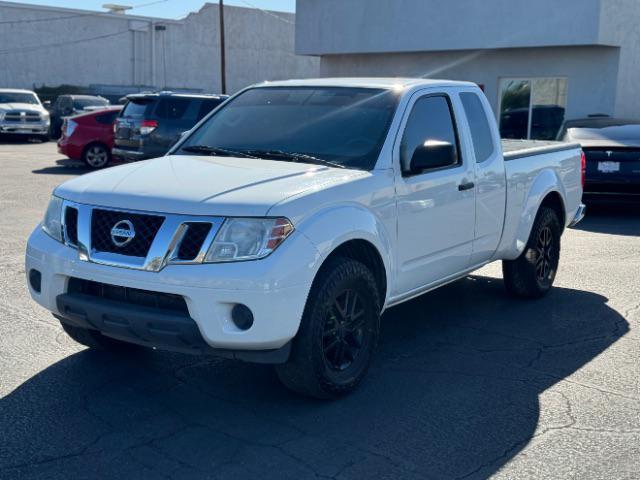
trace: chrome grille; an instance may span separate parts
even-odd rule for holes
[[[159,271],[169,264],[197,264],[203,262],[207,251],[224,221],[224,217],[168,214],[94,207],[65,200],[62,217],[66,245],[77,249],[79,260],[108,265],[150,271]],[[129,222],[135,232],[130,241],[118,246],[121,236],[117,234],[115,242],[111,232],[123,221]]]
[[[30,111],[22,111],[14,110],[6,113],[5,118],[5,122],[24,123],[36,123],[42,120],[40,115],[38,112]]]
[[[211,223],[205,223],[199,222],[197,223],[191,222],[186,224],[188,228],[180,244],[177,255],[177,259],[186,261],[195,259],[199,253],[206,238],[211,228]]]
[[[78,209],[67,205],[65,209],[64,218],[65,232],[66,242],[73,246],[77,246],[78,242],[78,229]]]
[[[93,250],[100,252],[107,252],[136,257],[146,257],[153,241],[164,220],[163,216],[137,214],[121,211],[94,209],[93,211],[91,225],[91,242]],[[117,223],[123,221],[128,221],[132,223],[135,230],[135,235],[131,241],[125,245],[119,246],[112,241],[111,231]]]

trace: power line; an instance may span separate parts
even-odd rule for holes
[[[296,23],[291,21],[290,20],[280,16],[273,12],[268,10],[263,9],[244,0],[238,0],[242,3],[249,7],[257,10],[265,14],[275,18],[285,23],[293,25]]]
[[[0,21],[0,25],[10,24],[9,25],[15,24],[36,23],[53,21],[69,19],[79,18],[89,16],[108,14],[110,12],[90,11],[86,11],[88,12],[79,13],[71,15],[55,17],[50,17],[31,19],[12,20],[4,21]],[[136,9],[158,4],[166,2],[170,0],[158,0],[142,4],[134,5],[131,9]]]
[[[63,42],[51,43],[45,45],[31,46],[18,48],[14,49],[10,49],[0,50],[0,55],[27,52],[31,51],[35,51],[52,47],[56,47],[82,43],[89,41],[101,39],[108,38],[120,35],[131,32],[129,30],[121,31],[102,35],[98,36],[80,39],[68,41]]]

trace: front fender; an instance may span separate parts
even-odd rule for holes
[[[516,259],[524,250],[528,241],[533,225],[536,216],[542,202],[549,193],[553,192],[557,192],[562,199],[564,205],[566,196],[566,192],[560,179],[554,170],[550,169],[544,169],[538,173],[524,197],[515,234],[503,244],[501,258],[509,260]],[[517,208],[516,204],[511,206],[507,205],[507,208]],[[505,232],[508,230],[505,225]]]
[[[344,204],[320,210],[305,220],[296,227],[298,231],[305,235],[317,249],[320,257],[316,265],[315,275],[329,255],[339,246],[351,240],[365,240],[372,244],[378,251],[384,264],[387,280],[387,285],[392,285],[391,271],[393,271],[394,263],[391,240],[388,230],[383,221],[371,211],[359,204]]]

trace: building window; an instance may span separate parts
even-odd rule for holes
[[[566,78],[503,78],[500,82],[500,94],[499,117],[501,138],[554,140],[564,120],[567,96],[568,83]]]

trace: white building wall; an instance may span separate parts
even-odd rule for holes
[[[640,119],[640,96],[638,87],[640,75],[640,3],[636,0],[605,0],[602,5],[601,23],[600,28],[601,34],[609,43],[623,45],[620,51],[619,73],[616,84],[616,104],[615,108],[616,116],[624,118]]]
[[[321,57],[321,76],[399,76],[437,78],[471,81],[484,85],[485,93],[497,113],[499,80],[505,77],[513,78],[564,77],[568,78],[568,92],[566,118],[575,118],[597,113],[616,114],[616,81],[618,77],[619,49],[612,47],[560,47],[548,48],[504,49],[500,50],[417,53],[326,55]]]
[[[52,8],[0,2],[0,85],[10,87],[57,86],[63,84],[86,86],[93,84],[126,85],[142,85],[160,88],[180,88],[220,92],[219,35],[218,4],[207,4],[199,11],[179,21],[137,16],[105,14],[80,10]],[[296,77],[318,76],[319,62],[318,58],[294,55],[295,15],[277,12],[272,15],[255,9],[225,6],[225,17],[227,68],[227,90],[232,92],[256,82]],[[166,26],[166,31],[155,31],[155,82],[152,64],[153,24]]]

